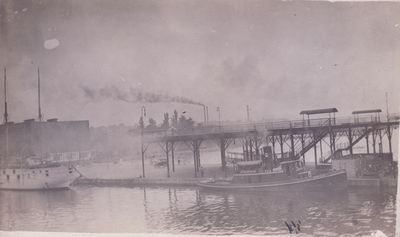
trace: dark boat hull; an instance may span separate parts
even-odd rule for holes
[[[249,183],[245,183],[237,184],[225,182],[208,182],[198,183],[198,186],[205,189],[214,190],[238,191],[249,190],[281,190],[297,188],[324,188],[330,189],[337,188],[346,187],[347,182],[346,173],[345,171],[333,171],[318,175],[308,178],[290,179],[279,182],[271,182]]]

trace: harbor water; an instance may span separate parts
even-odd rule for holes
[[[301,221],[301,233],[317,236],[329,236],[368,235],[379,229],[388,236],[395,236],[395,209],[396,189],[362,188],[349,188],[340,192],[332,192],[328,190],[311,190],[276,192],[259,191],[243,193],[212,192],[195,188],[139,187],[107,187],[75,186],[70,190],[17,192],[19,191],[0,191],[0,230],[11,231],[18,230],[33,231],[80,232],[157,233],[203,234],[242,234],[273,235],[288,234],[284,221]]]

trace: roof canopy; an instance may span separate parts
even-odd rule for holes
[[[383,111],[380,109],[374,109],[372,110],[365,110],[353,111],[352,114],[359,114],[374,113],[379,113]]]
[[[309,110],[305,110],[300,112],[301,115],[304,114],[308,115],[315,114],[332,113],[337,112],[339,111],[335,108],[325,108],[327,109],[323,109]]]

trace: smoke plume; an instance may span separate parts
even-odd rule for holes
[[[203,106],[205,105],[203,104],[184,97],[178,96],[171,96],[167,94],[148,92],[133,88],[131,88],[127,91],[122,90],[114,86],[110,86],[97,89],[90,88],[86,86],[80,86],[86,98],[94,102],[108,99],[112,99],[118,101],[123,101],[129,103],[178,103],[189,104]]]

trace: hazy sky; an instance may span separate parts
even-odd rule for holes
[[[37,116],[36,67],[40,66],[42,82],[43,111],[45,118],[74,119],[89,119],[92,125],[100,125],[120,123],[132,124],[138,120],[142,103],[134,103],[138,92],[142,91],[155,94],[164,94],[163,98],[183,97],[209,106],[211,120],[217,119],[216,106],[222,107],[222,118],[233,120],[246,119],[246,104],[250,105],[252,118],[301,118],[298,114],[303,109],[337,107],[341,116],[350,115],[353,110],[381,108],[386,112],[385,91],[389,97],[389,111],[400,112],[400,66],[395,64],[400,62],[400,3],[356,3],[249,1],[195,1],[73,0],[57,1],[38,0],[24,1],[0,0],[0,65],[7,67],[10,119],[16,121]],[[196,120],[202,120],[202,108],[197,105],[182,105],[174,103],[146,103],[147,114],[161,121],[164,112],[171,112],[175,107],[180,111],[186,110]]]

